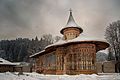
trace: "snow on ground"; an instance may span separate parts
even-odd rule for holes
[[[23,73],[23,75],[18,75],[18,73],[13,73],[8,72],[4,73],[0,73],[0,80],[120,80],[120,74],[116,73],[110,74],[103,74],[95,75],[97,74],[87,75],[82,74],[78,75],[46,75],[35,73],[36,72],[30,73]]]

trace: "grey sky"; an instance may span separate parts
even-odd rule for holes
[[[33,38],[36,36],[40,37],[43,34],[49,33],[55,35],[59,35],[61,36],[59,32],[66,24],[68,19],[69,13],[68,9],[72,8],[73,12],[73,15],[76,22],[78,24],[84,29],[83,33],[88,36],[93,36],[101,38],[104,38],[104,34],[105,28],[110,23],[119,19],[120,19],[120,0],[0,0],[0,39],[14,39],[20,37],[24,37]]]

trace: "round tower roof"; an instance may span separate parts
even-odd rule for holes
[[[70,13],[68,21],[66,25],[60,32],[63,34],[63,31],[68,28],[76,28],[80,30],[80,34],[81,32],[82,34],[83,30],[75,21],[72,15],[72,10],[70,8]]]

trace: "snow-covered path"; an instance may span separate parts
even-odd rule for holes
[[[115,73],[111,74],[106,74],[98,75],[94,74],[90,75],[86,75],[82,74],[78,75],[46,75],[34,73],[24,73],[24,75],[20,75],[13,73],[8,72],[4,73],[0,73],[0,80],[120,80],[120,75]]]

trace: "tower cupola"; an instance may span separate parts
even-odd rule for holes
[[[75,38],[79,36],[79,34],[83,32],[83,29],[78,25],[76,23],[72,15],[72,10],[70,8],[70,13],[68,21],[65,27],[60,31],[62,35],[63,33],[64,37],[65,40],[70,40]]]

